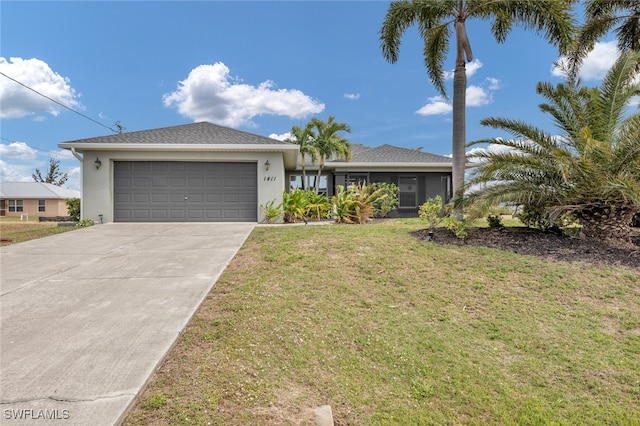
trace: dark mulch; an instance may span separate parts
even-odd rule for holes
[[[594,265],[613,266],[621,266],[631,268],[640,271],[640,236],[633,237],[631,245],[615,245],[608,243],[571,237],[524,227],[508,227],[500,230],[488,228],[475,228],[471,229],[467,238],[463,240],[459,239],[450,231],[444,228],[436,228],[434,235],[433,242],[438,244],[455,245],[483,246],[542,258],[554,261],[583,262]],[[424,229],[411,233],[415,237],[423,239],[427,236],[428,230]]]

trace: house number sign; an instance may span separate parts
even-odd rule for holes
[[[276,181],[276,176],[265,176],[264,179],[264,181]]]

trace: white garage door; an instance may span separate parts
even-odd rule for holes
[[[257,163],[185,162],[167,162],[153,161],[143,162],[117,161],[115,165],[114,206],[114,217],[116,222],[212,222],[257,221]]]

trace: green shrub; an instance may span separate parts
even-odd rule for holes
[[[469,222],[465,219],[457,219],[454,214],[446,217],[443,221],[443,225],[448,229],[454,233],[457,237],[461,239],[465,239],[468,235],[469,229]]]
[[[272,200],[263,205],[260,206],[265,223],[272,223],[282,215],[281,206],[274,206],[276,200]]]
[[[501,215],[499,214],[489,214],[487,217],[487,221],[490,228],[494,229],[498,229],[503,227]]]
[[[522,210],[522,211],[518,217],[521,222],[528,227],[540,229],[546,232],[553,229],[559,230],[550,218],[548,213],[545,211],[544,207],[529,205],[525,205]]]
[[[86,219],[83,219],[79,220],[76,226],[81,227],[85,227],[92,226],[96,223],[93,220],[84,218]]]
[[[428,222],[430,229],[434,229],[443,219],[443,204],[441,196],[439,195],[433,198],[430,198],[423,204],[419,207],[419,215],[420,219]]]
[[[76,221],[76,222],[80,220],[81,208],[81,200],[78,198],[66,198],[65,201],[67,207],[68,213],[72,221]]]
[[[399,204],[399,187],[392,183],[381,182],[373,184],[379,189],[382,190],[382,194],[387,194],[376,204],[375,209],[376,207],[375,217],[382,218],[386,217],[389,213],[397,208]]]
[[[382,202],[387,195],[379,188],[377,188],[374,184],[368,185],[360,184],[350,185],[346,190],[341,184],[337,188],[337,193],[332,198],[332,214],[337,223],[358,224],[367,223],[375,214],[376,209],[375,206]]]
[[[305,212],[307,198],[305,193],[306,192],[300,189],[296,189],[290,192],[285,191],[283,194],[283,201],[281,205],[284,221],[290,223],[303,219]]]
[[[304,216],[311,219],[315,219],[319,220],[323,219],[327,219],[330,217],[331,209],[331,204],[329,200],[326,196],[321,194],[317,194],[312,190],[305,191],[306,200],[305,201],[304,212]]]

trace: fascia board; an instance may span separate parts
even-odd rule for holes
[[[175,152],[179,151],[202,152],[247,152],[262,153],[279,152],[283,154],[285,168],[290,169],[295,168],[297,161],[300,146],[292,144],[283,145],[277,144],[272,145],[254,144],[118,144],[102,143],[98,144],[92,143],[61,143],[57,145],[64,149],[74,149],[79,152],[83,153],[87,152],[104,151],[137,152]]]
[[[452,164],[444,163],[339,163],[333,163],[325,165],[336,171],[343,171],[345,172],[358,170],[365,171],[425,171],[425,169],[429,171],[439,171],[450,172],[452,169]]]

